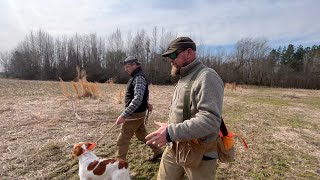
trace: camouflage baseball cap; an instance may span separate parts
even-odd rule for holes
[[[190,48],[195,51],[196,51],[196,46],[192,39],[191,39],[188,37],[178,37],[178,38],[174,40],[170,43],[168,48],[165,53],[162,54],[163,57],[167,57],[168,56],[172,53],[173,53],[179,49],[185,50],[189,48]]]
[[[133,64],[134,63],[138,65],[139,65],[142,63],[138,61],[137,58],[136,58],[133,56],[129,56],[121,63],[124,65],[129,64]]]

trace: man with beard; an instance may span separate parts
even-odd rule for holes
[[[214,70],[203,65],[200,61],[196,59],[196,46],[192,39],[188,37],[180,37],[171,42],[166,52],[161,56],[167,57],[172,66],[171,75],[180,77],[174,92],[170,110],[168,123],[155,122],[160,128],[146,136],[147,144],[157,145],[161,147],[167,144],[167,146],[162,157],[157,178],[159,180],[167,180],[172,179],[176,180],[183,179],[184,175],[193,180],[206,180],[215,178],[216,167],[218,155],[216,149],[209,152],[205,152],[199,156],[200,164],[196,167],[189,167],[177,162],[176,155],[181,152],[176,152],[177,143],[187,141],[196,140],[202,144],[212,144],[216,143],[220,126],[224,92],[224,84],[218,74]],[[184,112],[184,95],[191,79],[193,82],[190,93],[190,116],[185,119]]]
[[[152,111],[152,106],[148,103],[149,95],[148,84],[147,79],[141,67],[141,63],[133,56],[130,56],[125,59],[123,63],[125,71],[131,76],[127,84],[125,99],[125,108],[121,115],[116,119],[116,124],[122,124],[120,133],[117,140],[118,151],[117,152],[117,157],[126,160],[127,153],[129,148],[130,141],[134,134],[136,135],[137,139],[145,143],[146,143],[145,137],[147,133],[144,121],[146,114],[146,110]],[[152,144],[149,145],[153,152],[153,156],[148,159],[148,161],[155,161],[162,156],[162,149],[159,147]]]

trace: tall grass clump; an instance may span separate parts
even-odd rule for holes
[[[117,100],[118,104],[121,104],[124,98],[124,90],[123,89],[119,89],[118,92]]]
[[[86,72],[83,68],[81,71],[80,67],[76,66],[77,75],[72,83],[72,93],[75,97],[80,98],[85,97],[98,98],[100,95],[100,91],[97,83],[92,83],[87,81],[86,76],[87,78]],[[60,77],[60,85],[65,96],[70,97],[70,94],[63,80]]]

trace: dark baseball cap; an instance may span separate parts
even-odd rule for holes
[[[133,64],[134,63],[138,65],[139,65],[142,63],[138,61],[137,58],[136,58],[133,56],[129,56],[121,63],[124,65],[129,64]]]
[[[166,57],[178,50],[178,49],[185,50],[189,48],[190,48],[195,51],[196,51],[196,45],[193,41],[193,40],[188,37],[178,37],[178,38],[174,40],[170,43],[168,48],[165,53],[162,54],[163,57]]]

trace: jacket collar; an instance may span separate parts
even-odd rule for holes
[[[186,66],[180,68],[180,76],[181,78],[186,76],[196,69],[197,66],[201,64],[202,64],[199,60],[195,60]]]
[[[134,77],[138,72],[142,71],[142,68],[141,67],[137,67],[130,75],[130,77]]]

